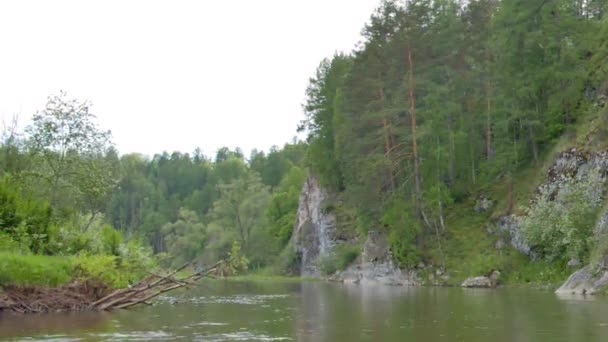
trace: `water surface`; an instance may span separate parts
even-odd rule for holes
[[[554,293],[523,289],[473,290],[454,288],[416,288],[379,286],[369,287],[319,282],[251,282],[205,281],[199,287],[161,298],[156,305],[109,313],[83,313],[16,316],[0,314],[0,339],[32,341],[147,341],[151,340],[238,341],[491,341],[608,341],[608,298],[557,297]]]

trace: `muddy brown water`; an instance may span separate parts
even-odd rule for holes
[[[608,297],[559,297],[550,292],[526,289],[471,290],[458,288],[418,288],[379,286],[363,286],[318,282],[264,282],[204,281],[196,288],[162,297],[155,305],[108,313],[85,313],[26,315],[0,315],[0,340],[35,341],[320,341],[511,341],[608,341]]]

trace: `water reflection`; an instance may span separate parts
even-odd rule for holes
[[[28,337],[34,335],[41,335],[52,336],[64,334],[67,331],[78,333],[80,332],[93,330],[100,331],[113,331],[113,324],[110,314],[102,312],[85,312],[81,313],[70,313],[27,315],[0,314],[0,338],[15,337]]]
[[[212,281],[198,288],[164,297],[157,305],[119,312],[29,316],[0,316],[0,338],[13,337],[31,340],[47,340],[68,341],[74,339],[112,341],[163,340],[227,341],[234,340],[261,341],[286,340],[309,341],[448,341],[604,341],[608,340],[608,298],[558,297],[551,293],[524,289],[468,290],[457,288],[423,288],[323,283],[319,282],[287,283]]]

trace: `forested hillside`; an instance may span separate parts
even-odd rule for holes
[[[307,90],[306,117],[301,126],[308,134],[310,166],[326,186],[341,194],[342,205],[337,209],[360,233],[375,228],[389,233],[394,255],[402,266],[413,266],[421,261],[446,265],[446,250],[457,251],[460,261],[471,248],[493,248],[482,243],[486,226],[492,219],[472,211],[477,195],[493,196],[501,205],[493,215],[507,215],[516,211],[531,198],[544,162],[560,141],[566,144],[583,138],[578,127],[599,115],[605,118],[605,102],[608,90],[608,53],[607,49],[608,23],[605,19],[606,1],[580,0],[481,0],[475,1],[431,0],[387,1],[382,2],[363,31],[364,41],[350,54],[339,54],[322,61]],[[472,255],[476,257],[486,252],[475,250]],[[501,265],[487,265],[486,272]]]
[[[50,96],[46,107],[40,110],[22,133],[10,125],[4,130],[0,155],[0,257],[16,262],[1,264],[0,283],[32,280],[18,271],[31,255],[85,257],[75,269],[93,273],[98,262],[118,266],[119,274],[140,274],[153,265],[175,266],[194,259],[201,264],[228,258],[235,272],[263,268],[282,273],[298,258],[286,248],[293,230],[300,192],[309,171],[333,194],[334,203],[324,203],[324,210],[334,212],[356,248],[371,229],[388,234],[392,255],[401,267],[435,264],[445,268],[477,265],[475,271],[517,266],[523,256],[495,250],[486,227],[500,217],[527,213],[528,241],[546,263],[562,265],[575,257],[586,263],[594,247],[590,227],[604,204],[602,190],[590,207],[584,193],[604,182],[605,170],[595,181],[571,190],[581,211],[567,222],[551,221],[543,232],[536,229],[547,217],[525,208],[556,152],[573,146],[600,151],[607,149],[608,29],[606,0],[383,0],[363,29],[363,40],[352,52],[337,54],[321,62],[306,91],[305,116],[298,129],[308,135],[305,143],[296,140],[279,148],[244,156],[240,150],[220,149],[213,155],[177,152],[153,155],[120,154],[113,144],[110,132],[98,127],[90,102],[72,99],[64,93]],[[478,201],[494,203],[493,209],[472,210]],[[352,262],[357,253],[350,247],[347,259]],[[553,225],[562,229],[558,235],[551,233]],[[88,255],[108,257],[85,261]],[[574,251],[564,245],[570,243],[577,246]]]

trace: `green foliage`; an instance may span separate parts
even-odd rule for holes
[[[162,228],[168,247],[168,251],[174,259],[173,266],[180,266],[186,262],[193,260],[203,252],[206,241],[206,227],[200,221],[196,213],[185,209],[181,209],[178,215],[178,220],[173,223],[168,223]]]
[[[354,262],[359,255],[360,250],[360,246],[353,245],[346,243],[336,245],[333,249],[329,254],[321,256],[318,261],[319,268],[323,274],[328,275],[332,275],[338,271],[342,271],[346,269],[350,264]]]
[[[116,256],[80,254],[76,256],[52,256],[34,255],[0,251],[0,285],[43,286],[58,286],[69,282],[75,279],[100,281],[109,286],[117,288],[126,287],[129,282],[134,282],[145,274],[142,269],[125,263]]]
[[[283,250],[278,257],[275,266],[274,264],[275,269],[273,274],[278,274],[294,276],[299,276],[300,272],[301,259],[292,247],[289,246]]]
[[[5,176],[0,182],[0,232],[4,232],[8,233],[24,248],[39,253],[43,253],[47,252],[47,246],[49,239],[49,227],[51,220],[52,211],[50,206],[46,202],[27,198],[21,195],[20,189],[16,186],[14,181],[10,176]]]
[[[118,256],[120,253],[120,247],[123,242],[124,238],[122,234],[118,231],[108,225],[104,225],[101,229],[100,236],[101,234],[101,239],[103,246],[103,250],[104,254]]]
[[[196,259],[202,263],[231,258],[238,272],[245,272],[245,266],[259,268],[272,264],[289,240],[305,172],[302,168],[307,145],[296,140],[280,149],[274,146],[268,154],[254,153],[248,165],[239,149],[220,148],[213,161],[196,149],[193,155],[176,152],[155,155],[151,160],[136,154],[119,156],[112,146],[109,133],[99,129],[91,112],[89,102],[69,99],[65,93],[49,97],[46,108],[35,115],[32,123],[26,130],[26,139],[20,141],[16,132],[4,133],[0,168],[0,230],[3,237],[2,250],[10,253],[29,252],[78,257],[80,277],[95,277],[118,286],[155,266],[155,260],[144,244],[150,244],[154,252],[167,256],[164,260],[173,265]]]
[[[28,149],[33,162],[29,175],[34,176],[32,180],[33,190],[48,198],[52,205],[67,209],[73,204],[66,200],[76,196],[79,200],[78,205],[80,209],[96,213],[100,211],[115,183],[115,171],[112,160],[117,158],[112,148],[110,132],[101,130],[95,122],[95,117],[90,111],[90,102],[70,99],[64,91],[58,95],[49,96],[45,109],[33,116],[32,123],[26,130],[28,137]]]
[[[306,91],[305,116],[300,128],[307,132],[307,143],[295,141],[267,152],[254,151],[246,161],[240,149],[220,148],[212,158],[200,153],[163,152],[149,159],[138,154],[120,155],[113,149],[109,133],[98,128],[88,102],[68,99],[65,93],[49,97],[46,107],[35,115],[24,139],[15,131],[5,132],[0,153],[0,237],[10,236],[3,245],[4,250],[74,256],[85,252],[101,257],[82,263],[90,274],[98,267],[122,269],[132,275],[153,264],[144,243],[176,265],[196,258],[202,264],[237,255],[248,260],[250,270],[275,265],[280,269],[293,270],[299,257],[286,246],[290,239],[307,166],[323,185],[336,192],[341,201],[323,204],[323,211],[337,214],[340,235],[364,234],[371,228],[387,231],[393,255],[401,266],[411,266],[421,262],[446,263],[455,269],[464,260],[474,260],[471,271],[481,272],[490,267],[508,267],[509,258],[497,252],[473,258],[494,246],[483,227],[489,216],[473,213],[468,206],[476,191],[517,179],[522,169],[538,164],[541,156],[552,148],[557,138],[576,127],[584,113],[595,111],[606,93],[606,43],[604,9],[592,2],[582,11],[569,0],[542,1],[437,0],[409,1],[383,0],[363,30],[363,40],[351,54],[338,54],[321,62]],[[548,261],[567,256],[585,259],[593,246],[589,231],[599,204],[588,195],[591,188],[573,184],[559,191],[558,201],[541,200],[533,206],[523,224],[528,238]],[[322,263],[327,274],[343,268],[356,257],[355,248],[340,247]],[[502,211],[510,212],[525,193],[508,182],[508,196],[496,198]],[[124,284],[124,277],[110,273],[106,281]]]
[[[14,240],[12,236],[5,232],[0,232],[0,252],[10,252],[14,253],[23,252],[29,252],[29,250],[25,249],[24,248],[18,241]]]
[[[234,241],[230,250],[228,254],[228,259],[227,261],[231,271],[231,274],[238,275],[246,272],[248,268],[249,261],[242,253],[241,249],[241,245],[238,241]]]
[[[391,249],[395,258],[401,266],[413,266],[420,261],[420,252],[416,247],[416,238],[420,230],[419,222],[411,217],[412,209],[408,203],[398,198],[394,198],[386,208],[381,218],[380,222],[389,232],[389,240],[391,244]]]
[[[310,83],[306,91],[307,99],[304,109],[307,118],[300,125],[299,130],[307,130],[309,144],[307,158],[311,166],[318,175],[322,184],[333,189],[342,189],[342,177],[340,168],[337,158],[337,151],[335,147],[335,125],[338,118],[336,114],[340,98],[339,89],[343,84],[350,69],[352,60],[349,56],[341,55],[336,55],[330,60],[325,58],[319,65],[315,77],[310,79]]]
[[[549,261],[575,259],[586,262],[594,243],[593,238],[593,228],[603,199],[604,181],[599,170],[592,170],[580,180],[574,179],[567,180],[556,190],[557,194],[551,193],[551,189],[542,188],[539,200],[526,210],[526,216],[521,219],[520,227],[524,237],[534,250]]]
[[[157,269],[157,264],[156,259],[153,258],[152,252],[149,247],[146,247],[140,240],[132,239],[127,242],[121,243],[118,247],[118,260],[120,272],[126,273],[126,279],[133,282],[146,275],[152,270]]]
[[[219,227],[223,232],[230,232],[238,237],[238,241],[243,248],[244,253],[253,256],[255,252],[264,251],[279,251],[270,244],[265,247],[263,243],[265,239],[260,239],[260,236],[265,236],[267,232],[266,218],[264,214],[270,200],[270,194],[267,187],[262,183],[258,174],[252,171],[248,171],[243,177],[237,179],[230,183],[224,183],[219,185],[220,196],[214,205],[210,215],[213,221],[209,224]],[[258,257],[256,264],[260,265],[266,262]]]
[[[119,288],[128,286],[127,274],[118,269],[117,258],[116,256],[99,255],[92,255],[80,254],[75,260],[74,277],[80,279],[89,279],[101,282],[110,286]]]
[[[32,255],[27,255],[12,253],[0,252],[0,286],[8,284],[19,285],[28,285],[57,286],[69,282],[72,278],[74,267],[74,261],[72,257],[67,257]]]
[[[336,266],[338,270],[344,270],[352,263],[356,260],[359,255],[360,251],[360,246],[347,244],[340,244],[340,245],[336,246],[334,252],[336,256]]]
[[[322,274],[327,275],[332,275],[338,271],[337,262],[335,255],[331,254],[321,255],[317,260],[317,265]]]
[[[269,226],[269,232],[277,241],[280,249],[282,250],[290,239],[292,233],[297,211],[300,193],[307,173],[299,167],[293,166],[282,180],[272,195],[270,202],[266,210],[266,215]]]

